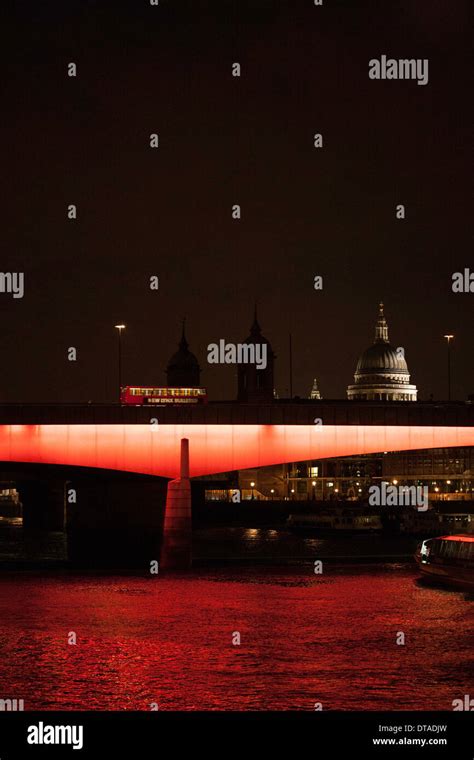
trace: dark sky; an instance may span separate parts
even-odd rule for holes
[[[280,396],[288,390],[288,333],[294,334],[294,394],[307,395],[316,375],[324,398],[344,397],[359,354],[372,342],[378,300],[384,300],[392,344],[403,347],[420,399],[447,397],[445,332],[453,332],[453,396],[464,400],[474,389],[474,294],[452,294],[451,273],[474,266],[471,234],[470,103],[468,0],[375,0],[368,2],[325,0],[322,8],[308,0],[162,1],[157,9],[144,0],[125,2],[29,0],[10,4],[1,77],[3,214],[1,271],[25,271],[25,298],[0,293],[2,370],[0,397],[8,401],[106,401],[116,398],[116,321],[124,321],[124,382],[164,385],[164,369],[178,342],[182,317],[187,316],[189,341],[203,368],[202,381],[215,399],[235,396],[235,368],[206,365],[206,345],[221,338],[238,343],[247,337],[257,298],[260,322],[277,355],[275,384]],[[384,54],[396,58],[429,58],[429,85],[420,87],[413,81],[370,81],[367,62]],[[66,219],[67,204],[77,203],[79,219]],[[396,204],[405,203],[407,219],[395,220]],[[313,149],[313,133],[323,133],[324,149]],[[70,60],[79,66],[76,80],[65,75]],[[78,362],[67,362],[67,347],[78,347]],[[323,292],[312,289],[315,274],[324,276]],[[242,220],[232,221],[231,205],[242,206]],[[159,150],[148,147],[152,131],[160,135]],[[242,65],[241,79],[230,76],[234,60]],[[159,275],[160,291],[149,290],[149,277]]]

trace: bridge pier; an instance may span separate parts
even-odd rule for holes
[[[164,569],[181,570],[189,569],[192,564],[192,522],[191,499],[191,488],[189,476],[189,440],[184,438],[181,441],[181,459],[180,478],[173,480],[168,483],[163,534],[160,568]]]
[[[61,480],[25,480],[20,481],[17,485],[23,509],[23,528],[26,532],[31,531],[65,531],[65,482]]]
[[[67,534],[68,558],[72,565],[81,568],[139,569],[149,571],[151,562],[159,561],[159,548],[162,531],[165,481],[159,478],[151,478],[116,473],[113,477],[106,475],[75,479],[68,482],[68,491],[75,494],[74,499],[67,504]]]

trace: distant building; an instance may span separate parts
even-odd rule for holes
[[[258,369],[255,363],[241,364],[238,365],[238,389],[237,400],[241,402],[254,403],[265,403],[272,402],[274,398],[274,362],[275,356],[268,340],[262,335],[260,326],[257,317],[257,311],[255,307],[253,323],[251,327],[250,334],[243,343],[248,344],[265,344],[267,361],[264,369]]]
[[[168,387],[189,388],[196,388],[200,386],[200,374],[201,370],[197,358],[189,349],[185,334],[185,323],[183,320],[182,336],[179,345],[179,349],[170,359],[166,370]]]
[[[374,342],[359,358],[354,377],[354,384],[347,387],[347,395],[350,400],[417,401],[417,387],[410,384],[410,377],[403,349],[394,347],[390,344],[388,336],[388,328],[385,316],[383,303],[379,303],[379,313],[376,325]]]
[[[312,387],[309,398],[314,400],[315,399],[322,399],[322,397],[320,392],[318,388],[317,380],[318,379],[314,378]]]

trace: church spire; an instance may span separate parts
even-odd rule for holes
[[[172,387],[189,388],[200,387],[200,369],[199,364],[195,355],[189,351],[189,345],[186,336],[186,319],[184,318],[182,324],[182,332],[178,351],[174,353],[169,362],[166,370],[167,376],[167,386]]]
[[[184,316],[182,324],[182,334],[181,339],[179,344],[179,348],[182,350],[187,351],[189,345],[186,339],[185,332],[186,319]]]
[[[253,335],[262,333],[261,332],[261,328],[258,321],[257,310],[257,302],[255,302],[254,309],[254,318],[253,323],[251,327],[251,334]]]
[[[379,302],[379,313],[376,325],[375,334],[375,338],[374,343],[389,343],[388,332],[388,327],[386,319],[384,313],[384,306],[383,302]]]

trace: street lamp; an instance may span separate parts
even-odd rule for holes
[[[273,501],[274,498],[274,492],[275,492],[273,488],[272,487],[271,491],[270,491],[272,496],[271,497]]]
[[[312,499],[315,500],[315,495],[316,481],[313,480],[312,483]]]
[[[448,400],[451,401],[451,348],[450,350],[451,341],[455,336],[451,334],[445,334],[444,337],[447,341],[447,346],[448,352],[447,350],[448,372]]]
[[[122,343],[121,339],[122,331],[126,326],[123,324],[118,324],[114,326],[118,331],[118,402],[121,403],[121,397],[122,375]]]
[[[250,485],[252,490],[251,493],[251,500],[254,500],[254,492],[255,482],[253,481],[251,481]]]

